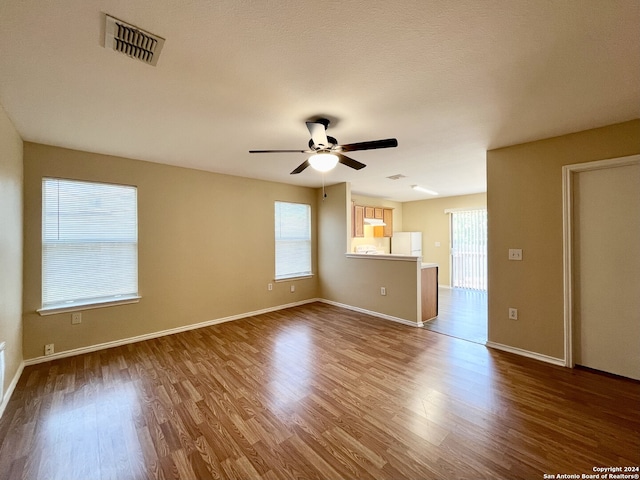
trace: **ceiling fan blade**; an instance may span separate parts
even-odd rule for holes
[[[306,160],[301,164],[289,174],[298,174],[305,170],[310,164],[308,160]]]
[[[326,133],[326,127],[323,123],[315,122],[306,122],[306,125],[310,133],[313,143],[317,148],[321,149],[328,148],[329,144]]]
[[[249,153],[314,153],[313,151],[305,150],[250,150]]]
[[[388,148],[397,147],[398,143],[396,138],[391,138],[390,139],[362,142],[349,144],[345,145],[341,145],[341,151],[346,152],[375,149]]]
[[[339,159],[339,163],[357,170],[359,170],[365,167],[366,165],[356,160],[336,152],[331,152],[337,155]]]

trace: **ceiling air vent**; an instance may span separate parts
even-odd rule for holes
[[[165,39],[140,29],[134,26],[110,16],[106,14],[105,37],[105,48],[110,48],[153,66],[157,64],[159,55],[162,49]]]
[[[402,178],[406,178],[406,176],[401,174],[398,174],[386,177],[391,180],[397,180]]]

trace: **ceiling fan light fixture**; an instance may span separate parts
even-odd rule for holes
[[[329,153],[318,153],[309,157],[309,164],[316,170],[322,172],[326,172],[334,168],[337,164],[339,159],[336,155]]]
[[[412,185],[411,188],[417,191],[418,191],[432,195],[438,195],[438,193],[434,191],[427,189],[418,185]]]

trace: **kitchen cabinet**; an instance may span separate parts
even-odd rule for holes
[[[377,207],[354,205],[353,207],[352,224],[352,237],[364,237],[364,231],[365,219],[376,219],[381,220],[386,224],[383,226],[375,226],[373,229],[373,237],[391,237],[393,234],[393,209],[390,209],[382,207]]]
[[[353,212],[353,237],[364,237],[364,225],[365,211],[365,207],[356,205],[355,204]]]
[[[383,220],[385,224],[383,227],[383,237],[392,237],[393,233],[393,209],[383,209]]]
[[[375,208],[373,207],[369,207],[365,206],[364,209],[364,217],[367,218],[375,218],[374,216]]]

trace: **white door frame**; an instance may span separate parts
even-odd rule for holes
[[[571,368],[575,366],[573,355],[573,255],[572,251],[574,234],[572,221],[573,215],[573,174],[586,171],[618,167],[640,163],[640,155],[629,156],[595,161],[577,164],[562,166],[563,198],[563,279],[564,313],[564,334],[565,338],[564,359],[564,365]]]

